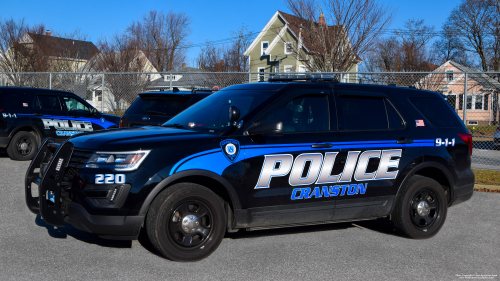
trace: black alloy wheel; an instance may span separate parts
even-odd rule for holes
[[[17,160],[22,161],[31,160],[37,152],[39,144],[38,145],[36,133],[32,132],[22,131],[16,133],[12,138],[8,147],[7,148],[7,153],[12,160]]]
[[[396,198],[396,203],[391,218],[393,225],[397,231],[406,236],[416,239],[424,239],[429,238],[437,234],[443,225],[445,221],[447,213],[447,201],[444,189],[436,180],[419,175],[413,175],[406,183],[402,185]]]
[[[181,248],[192,248],[201,246],[203,242],[209,240],[212,234],[212,227],[213,215],[209,208],[202,201],[190,201],[181,204],[174,210],[168,224],[168,233],[171,239]]]
[[[192,183],[177,183],[160,192],[153,201],[147,214],[145,227],[151,244],[165,257],[176,261],[197,261],[207,257],[216,250],[222,241],[227,227],[227,215],[224,208],[224,201],[210,189],[201,185]]]

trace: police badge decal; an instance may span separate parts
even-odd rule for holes
[[[221,149],[226,158],[232,163],[234,163],[238,156],[240,151],[240,145],[238,141],[232,139],[228,139],[226,140],[221,141],[220,146],[221,144]]]

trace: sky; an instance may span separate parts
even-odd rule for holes
[[[72,0],[61,1],[57,0],[36,1],[32,0],[13,1],[9,0],[0,0],[0,19],[24,19],[29,25],[43,22],[52,32],[71,32],[77,29],[88,35],[88,40],[96,43],[99,38],[106,36],[110,37],[116,32],[123,32],[131,22],[140,20],[143,14],[153,9],[179,12],[184,11],[192,20],[191,26],[192,32],[188,39],[193,44],[200,44],[209,40],[214,41],[231,37],[231,31],[235,31],[244,25],[252,32],[258,32],[263,29],[266,24],[277,10],[289,12],[282,0],[253,0],[249,1],[233,0],[204,1],[200,0],[181,0],[173,1],[169,0],[157,1],[103,0],[99,1],[93,0],[76,1]],[[396,17],[390,29],[401,28],[407,19],[424,19],[426,24],[435,26],[435,30],[440,30],[443,23],[452,11],[462,1],[458,0],[379,0],[379,2],[396,10]],[[200,50],[199,46],[188,49],[188,66],[194,66],[194,59]]]

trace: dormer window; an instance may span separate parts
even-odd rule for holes
[[[266,56],[267,54],[265,53],[267,49],[269,46],[269,42],[267,41],[262,41],[261,44],[261,54],[262,56]]]
[[[450,82],[454,80],[454,70],[452,69],[448,69],[450,70],[446,70],[445,77],[445,81]]]

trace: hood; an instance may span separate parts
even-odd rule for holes
[[[131,151],[143,149],[150,149],[163,148],[172,145],[179,146],[179,144],[184,145],[198,145],[213,141],[215,135],[211,135],[189,130],[173,128],[169,128],[152,126],[153,127],[138,127],[98,131],[90,133],[86,133],[74,136],[68,140],[73,143],[76,148],[104,151]]]

